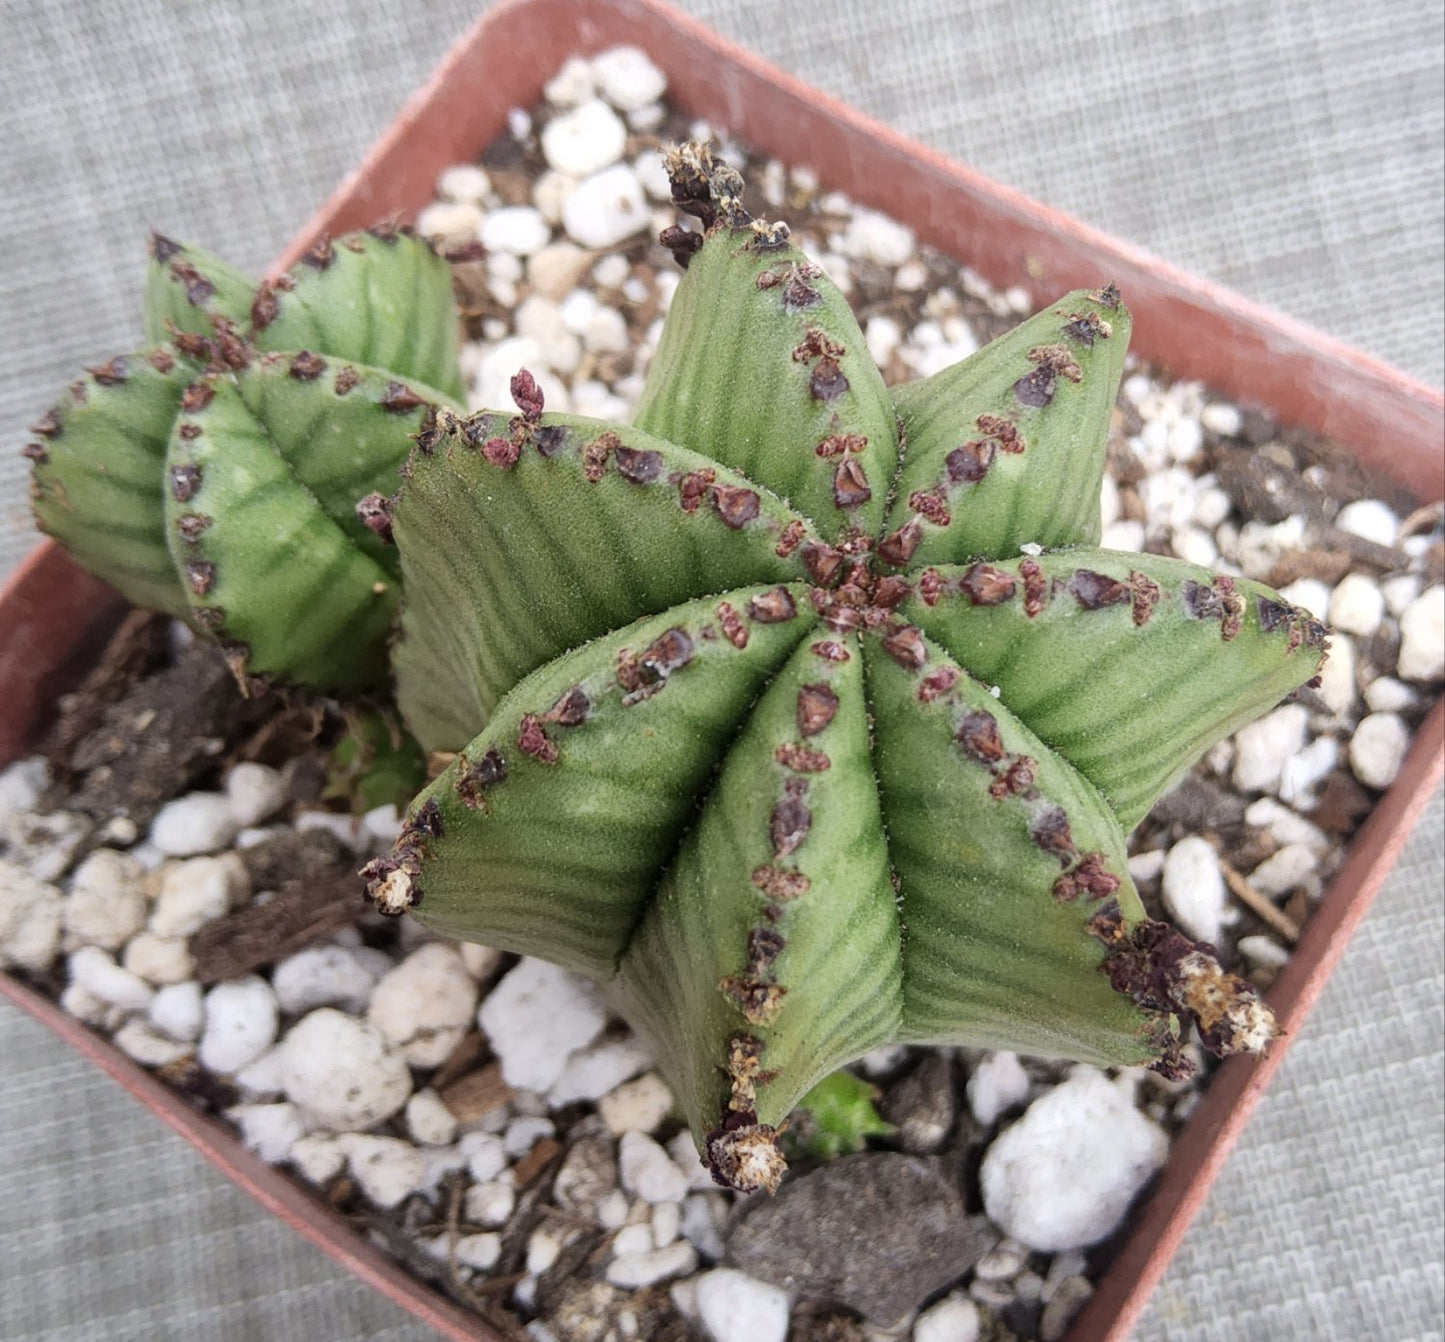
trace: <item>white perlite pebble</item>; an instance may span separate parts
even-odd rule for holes
[[[1329,623],[1342,632],[1368,637],[1377,631],[1383,618],[1385,608],[1384,597],[1378,585],[1366,575],[1350,572],[1339,583],[1332,594],[1329,611]]]
[[[1239,953],[1253,964],[1274,968],[1282,967],[1289,959],[1289,951],[1271,938],[1263,935],[1252,935],[1240,939],[1238,943]]]
[[[636,1036],[628,1035],[622,1038],[605,1040],[572,1056],[559,1079],[548,1091],[547,1098],[549,1105],[555,1108],[580,1100],[597,1101],[652,1064],[650,1053]]]
[[[466,1219],[475,1224],[492,1227],[505,1225],[515,1208],[516,1196],[514,1187],[505,1183],[492,1182],[488,1183],[475,1183],[466,1191],[464,1207]]]
[[[261,1056],[276,1040],[279,1013],[275,994],[265,980],[253,975],[236,981],[219,984],[208,992],[205,999],[205,1023],[198,1051],[199,1060],[210,1071],[222,1074],[236,1073]]]
[[[1162,891],[1165,908],[1191,938],[1217,945],[1229,906],[1227,889],[1218,858],[1210,844],[1200,836],[1190,835],[1172,847],[1166,857],[1162,873]]]
[[[198,1040],[204,1026],[204,1002],[200,985],[194,981],[185,981],[162,987],[152,1000],[148,1009],[148,1018],[153,1026],[175,1040],[188,1043]]]
[[[478,1183],[486,1183],[495,1179],[508,1166],[502,1138],[492,1133],[484,1132],[472,1132],[464,1135],[458,1145],[472,1179]]]
[[[555,1126],[549,1118],[538,1115],[523,1115],[511,1120],[503,1135],[503,1150],[509,1159],[516,1160],[526,1155],[538,1141],[555,1136]]]
[[[216,852],[227,847],[231,843],[240,827],[234,819],[229,800],[224,794],[209,792],[193,792],[166,804],[155,817],[150,830],[150,842],[164,854],[171,857],[185,857]]]
[[[345,1153],[338,1138],[328,1133],[314,1133],[302,1137],[294,1143],[288,1154],[289,1163],[305,1178],[314,1185],[324,1185],[341,1172],[345,1164]]]
[[[147,911],[144,869],[132,858],[110,849],[99,849],[88,857],[75,872],[65,912],[65,928],[70,945],[92,944],[114,952],[144,927]]]
[[[571,1053],[590,1044],[606,1026],[606,1013],[590,985],[559,967],[526,957],[498,982],[479,1009],[477,1021],[501,1061],[503,1079],[516,1088],[545,1092],[561,1077]]]
[[[1232,404],[1215,402],[1205,407],[1200,416],[1201,424],[1210,431],[1224,437],[1233,437],[1239,434],[1243,425],[1242,413]]]
[[[1310,790],[1333,771],[1339,759],[1339,746],[1333,737],[1320,736],[1286,763],[1281,779],[1280,798],[1293,805],[1302,805],[1307,809],[1313,804],[1309,799]]]
[[[233,819],[238,827],[255,826],[268,819],[284,806],[289,796],[288,784],[280,771],[258,763],[242,762],[232,768],[226,778],[225,788]]]
[[[226,1116],[240,1127],[243,1144],[270,1164],[278,1164],[288,1159],[295,1145],[306,1133],[306,1124],[302,1114],[294,1104],[282,1102],[271,1104],[248,1104],[234,1106],[226,1111]]]
[[[1020,1119],[993,1141],[983,1159],[980,1178],[985,1208],[990,1218],[1008,1234],[1039,1251],[1059,1251],[1089,1246],[1108,1236],[1120,1224],[1134,1196],[1168,1155],[1168,1137],[1139,1111],[1126,1091],[1092,1068],[1075,1068],[1067,1081],[1038,1098]],[[1090,1139],[1107,1133],[1107,1140]]]
[[[540,251],[551,239],[551,230],[543,216],[535,209],[527,206],[512,206],[493,211],[486,215],[480,227],[480,239],[488,250],[524,257]]]
[[[382,1210],[394,1207],[421,1185],[425,1169],[424,1157],[413,1146],[399,1139],[347,1132],[338,1139],[346,1156],[350,1173],[366,1196]]]
[[[720,1267],[697,1278],[696,1300],[700,1320],[714,1342],[784,1342],[789,1325],[789,1300],[787,1294],[778,1287],[757,1280],[735,1270]]]
[[[233,1079],[249,1100],[274,1099],[282,1094],[284,1087],[284,1051],[279,1044],[268,1049],[234,1075]]]
[[[1300,885],[1316,869],[1317,860],[1310,848],[1303,844],[1287,844],[1258,865],[1250,875],[1249,882],[1260,893],[1270,896],[1280,896],[1288,893]]]
[[[707,1191],[717,1188],[708,1168],[703,1162],[688,1130],[684,1128],[668,1142],[666,1148],[674,1162],[687,1177],[689,1189],[695,1191]]]
[[[618,1136],[633,1131],[647,1133],[655,1132],[672,1109],[674,1100],[671,1091],[656,1073],[649,1073],[622,1085],[601,1099],[598,1105],[599,1113],[610,1132]]]
[[[965,1296],[951,1295],[922,1312],[914,1323],[911,1342],[977,1342],[980,1331],[980,1316],[978,1306]]]
[[[408,1100],[405,1110],[405,1119],[408,1131],[416,1142],[431,1146],[448,1146],[456,1139],[458,1125],[456,1118],[434,1090],[427,1088],[417,1092]]]
[[[68,972],[70,982],[84,989],[103,1002],[125,1010],[143,1010],[148,1007],[154,995],[154,989],[138,977],[123,968],[106,952],[96,947],[82,947],[68,958]]]
[[[484,201],[491,189],[490,179],[484,169],[475,164],[457,164],[445,169],[438,178],[437,187],[438,194],[445,199],[458,202],[469,202],[479,204]]]
[[[1399,519],[1388,505],[1378,500],[1359,500],[1346,505],[1336,517],[1335,523],[1340,529],[1387,547],[1395,546],[1399,532]]]
[[[527,277],[536,295],[560,304],[573,289],[591,264],[592,256],[590,252],[564,241],[550,244],[530,257],[527,264]]]
[[[561,69],[544,87],[544,96],[548,102],[557,107],[572,107],[594,96],[596,84],[591,63],[579,57],[570,57]]]
[[[1373,713],[1362,720],[1351,738],[1348,755],[1352,770],[1359,781],[1372,788],[1385,789],[1395,780],[1407,754],[1410,741],[1410,730],[1404,719],[1393,713]]]
[[[438,1067],[460,1042],[477,1007],[478,987],[453,945],[432,942],[417,949],[375,985],[366,1017],[394,1047],[400,1048],[410,1066]]]
[[[1233,779],[1235,786],[1244,791],[1277,791],[1285,762],[1304,747],[1308,721],[1307,711],[1300,704],[1287,704],[1243,728],[1235,735],[1236,751]]]
[[[842,241],[841,249],[851,256],[865,258],[881,266],[896,267],[908,260],[914,251],[915,241],[911,230],[885,215],[871,210],[857,208]]]
[[[628,1193],[649,1203],[681,1201],[689,1190],[689,1180],[659,1144],[644,1133],[631,1131],[623,1135],[619,1144],[619,1171],[621,1184]]]
[[[970,1073],[966,1085],[966,1093],[972,1115],[983,1127],[989,1127],[1006,1111],[1027,1099],[1030,1085],[1029,1078],[1016,1054],[1006,1051],[997,1051],[987,1055],[976,1064]]]
[[[112,1037],[112,1042],[136,1062],[149,1067],[163,1067],[173,1063],[186,1056],[190,1051],[189,1047],[170,1038],[155,1029],[139,1018],[131,1018]]]
[[[636,1222],[624,1226],[613,1238],[611,1249],[613,1256],[618,1257],[651,1251],[655,1247],[650,1222]],[[679,1204],[658,1204],[674,1206]]]
[[[663,1248],[677,1240],[681,1227],[682,1208],[680,1203],[673,1202],[654,1204],[651,1219],[651,1230],[653,1242],[657,1248]]]
[[[18,812],[7,819],[0,837],[0,844],[8,844],[10,859],[40,881],[55,881],[68,870],[81,845],[91,833],[91,822],[85,817],[69,812],[34,813]]]
[[[35,756],[16,761],[0,772],[0,824],[15,815],[33,810],[50,782],[49,766],[43,757]]]
[[[1341,718],[1347,715],[1355,705],[1357,692],[1356,677],[1356,651],[1353,639],[1348,634],[1332,634],[1329,654],[1319,672],[1320,683],[1317,692],[1332,714]],[[1285,773],[1289,771],[1289,761],[1285,766]]]
[[[1413,689],[1393,677],[1381,676],[1367,685],[1364,695],[1366,703],[1373,712],[1402,712],[1415,706],[1418,702],[1418,695]]]
[[[186,939],[179,937],[162,937],[147,931],[139,934],[129,941],[122,954],[121,961],[126,969],[156,986],[178,984],[190,978],[194,971],[194,963]]]
[[[57,887],[36,879],[27,870],[8,862],[0,862],[0,966],[13,966],[37,973],[43,972],[50,966],[59,950],[65,902]]]
[[[1435,682],[1445,677],[1445,587],[1437,585],[1429,588],[1407,606],[1400,618],[1401,644],[1397,662],[1397,672],[1403,679],[1424,682]]]
[[[541,146],[544,158],[553,170],[580,179],[615,164],[621,156],[626,143],[627,128],[615,112],[602,101],[594,99],[582,103],[570,111],[553,118],[541,132]]]
[[[164,871],[159,895],[150,917],[149,930],[159,937],[188,937],[207,923],[222,916],[247,896],[249,883],[244,866],[233,853],[220,858],[199,858],[174,864]]]
[[[283,1086],[286,1096],[327,1127],[347,1131],[365,1128],[393,1115],[403,1105],[413,1089],[410,1072],[403,1057],[389,1046],[380,1032],[370,1025],[329,1007],[310,1012],[287,1033],[283,1046]]]
[[[698,1255],[693,1246],[684,1239],[661,1248],[618,1256],[610,1263],[606,1271],[606,1278],[611,1284],[630,1289],[637,1289],[675,1277],[688,1275],[698,1267]]]
[[[299,1015],[320,1006],[336,1006],[354,1014],[365,1010],[377,980],[391,967],[390,959],[382,952],[362,947],[347,947],[331,944],[309,947],[279,962],[272,973],[272,983],[282,1010],[288,1014]]]
[[[650,213],[635,173],[626,164],[619,164],[585,178],[562,204],[562,223],[569,237],[582,246],[598,250],[610,248],[647,227],[650,222]]]
[[[1288,602],[1305,610],[1320,620],[1324,620],[1328,612],[1331,596],[1330,589],[1323,583],[1315,579],[1302,578],[1280,589],[1280,595]]]
[[[455,1246],[455,1255],[458,1262],[470,1268],[486,1271],[494,1267],[501,1257],[502,1241],[500,1235],[490,1232],[481,1232],[459,1237]]]
[[[478,240],[484,215],[476,203],[463,201],[438,201],[428,204],[417,217],[417,231],[423,237],[438,243],[444,248],[460,248]]]
[[[1305,844],[1318,854],[1325,854],[1332,846],[1329,836],[1316,825],[1300,816],[1274,799],[1266,797],[1253,802],[1245,811],[1245,823],[1269,832],[1278,844],[1299,843]]]
[[[622,111],[634,111],[659,100],[668,88],[666,76],[641,49],[634,46],[618,46],[593,57],[592,68],[602,95],[615,107]]]

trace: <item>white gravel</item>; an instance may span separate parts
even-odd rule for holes
[[[412,1077],[404,1060],[372,1025],[331,1008],[320,1008],[308,1014],[289,1031],[284,1040],[283,1079],[285,1095],[326,1127],[346,1131],[368,1128],[398,1111],[412,1092]]]

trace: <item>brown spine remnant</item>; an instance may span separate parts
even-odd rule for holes
[[[1112,326],[1092,311],[1069,313],[1062,333],[1092,349],[1097,339],[1108,339],[1112,334]]]
[[[1128,585],[1096,571],[1079,568],[1071,577],[1068,586],[1082,608],[1090,612],[1131,600],[1131,591]]]
[[[567,438],[565,429],[557,425],[538,427],[533,436],[535,444],[540,455],[547,460],[557,456],[567,444]]]
[[[1261,631],[1265,633],[1273,633],[1283,628],[1289,628],[1294,611],[1286,604],[1262,596],[1257,599],[1257,610]]]
[[[558,758],[558,747],[547,735],[540,718],[534,714],[525,714],[521,720],[517,741],[518,750],[546,765],[556,763]]]
[[[198,465],[188,463],[172,467],[170,473],[171,492],[174,499],[181,504],[191,501],[201,484],[202,474]]]
[[[937,569],[930,567],[919,576],[918,592],[921,600],[930,608],[935,607],[941,595],[943,584],[942,576]]]
[[[746,1115],[734,1113],[721,1125],[708,1134],[706,1141],[707,1163],[714,1182],[725,1188],[747,1193],[762,1191],[776,1193],[787,1164],[778,1146],[779,1131],[774,1127],[746,1120]]]
[[[643,682],[657,684],[666,680],[672,673],[688,664],[694,656],[694,646],[692,638],[680,627],[673,627],[657,638],[644,652],[638,663]]]
[[[404,384],[397,381],[389,381],[386,386],[384,393],[379,403],[384,411],[396,414],[407,414],[426,405],[426,400]]]
[[[843,554],[835,548],[820,542],[810,542],[803,548],[802,557],[804,568],[815,582],[822,586],[826,586],[835,579],[842,562]]]
[[[52,408],[45,413],[34,425],[30,426],[30,431],[42,437],[53,439],[61,435],[62,429],[62,424],[57,410]]]
[[[215,581],[216,567],[213,562],[201,560],[188,560],[184,566],[187,583],[191,591],[198,597],[204,597],[209,593]]]
[[[580,685],[571,688],[564,693],[542,717],[543,721],[566,727],[577,726],[586,721],[591,709],[591,701]]]
[[[46,465],[49,461],[49,453],[44,444],[36,442],[26,444],[21,450],[21,455],[38,465]]]
[[[1073,355],[1066,347],[1055,344],[1034,347],[1028,353],[1029,360],[1041,368],[1046,368],[1056,375],[1078,384],[1083,378],[1083,370]]]
[[[824,752],[796,743],[784,743],[776,748],[775,758],[779,764],[796,772],[803,773],[815,773],[827,771],[831,766],[830,757]]]
[[[294,379],[301,381],[314,381],[327,369],[326,361],[320,355],[304,350],[293,356],[288,369],[289,375]]]
[[[809,327],[803,340],[792,352],[792,359],[797,362],[813,362],[809,385],[810,394],[815,400],[830,401],[848,391],[849,383],[838,362],[846,352],[844,346],[833,340],[819,328]]]
[[[661,231],[658,240],[660,244],[671,253],[679,268],[685,271],[688,267],[692,258],[702,246],[704,240],[702,234],[692,231],[681,225],[671,225]]]
[[[1116,309],[1120,306],[1121,296],[1118,285],[1111,281],[1103,288],[1089,296],[1101,306],[1111,310]]]
[[[823,684],[807,684],[798,691],[796,714],[800,732],[806,737],[816,736],[829,725],[838,711],[839,701],[837,694],[828,686]]]
[[[215,397],[215,388],[210,382],[198,381],[187,386],[181,397],[181,410],[186,413],[196,413],[206,408]]]
[[[741,617],[731,604],[725,601],[719,604],[717,613],[724,635],[733,646],[739,649],[745,648],[749,640],[749,632]]]
[[[864,465],[855,458],[846,457],[839,464],[834,475],[833,492],[836,506],[840,508],[852,508],[867,502],[873,496]]]
[[[866,436],[848,433],[849,434],[834,434],[822,440],[815,448],[816,455],[823,458],[830,458],[848,454],[859,454],[867,448],[868,440]]]
[[[659,452],[652,450],[641,450],[620,446],[615,451],[614,456],[618,472],[623,478],[636,485],[650,484],[658,478],[662,470],[663,458]]]
[[[996,606],[1012,600],[1017,590],[1017,581],[1013,575],[985,563],[974,563],[965,573],[959,584],[960,588],[974,606]]]
[[[150,243],[150,255],[157,263],[163,263],[180,254],[183,249],[181,244],[152,229]]]
[[[934,671],[925,677],[920,684],[917,694],[920,701],[926,703],[932,702],[948,692],[961,676],[957,668],[944,666]]]
[[[1020,565],[1020,573],[1024,582],[1024,608],[1026,616],[1033,618],[1043,610],[1048,598],[1048,585],[1039,565],[1033,559],[1025,559]]]
[[[917,517],[910,520],[883,540],[877,548],[877,555],[883,562],[895,567],[902,567],[911,559],[922,539],[922,525]]]
[[[301,259],[303,263],[311,267],[324,270],[330,266],[334,259],[334,253],[330,236],[324,236],[304,254]]]
[[[147,360],[157,371],[163,374],[168,374],[174,369],[175,359],[169,352],[163,349],[154,349],[147,354]]]
[[[953,484],[976,483],[984,478],[993,462],[996,450],[994,442],[986,439],[969,440],[952,451],[944,458],[948,481]]]
[[[1131,571],[1129,580],[1132,608],[1132,618],[1135,626],[1142,627],[1148,623],[1161,596],[1161,589],[1157,583],[1141,572]]]
[[[202,436],[202,429],[199,424],[192,422],[183,422],[178,427],[177,431],[180,438],[186,441],[192,441]]]
[[[344,396],[357,386],[361,380],[360,374],[352,365],[346,365],[336,375],[333,385],[334,393],[339,396]]]
[[[760,499],[756,491],[740,486],[718,485],[713,492],[713,504],[720,518],[731,529],[740,529],[759,515]]]
[[[892,659],[907,670],[914,671],[921,669],[927,660],[927,650],[922,633],[913,625],[903,625],[888,629],[882,640],[882,646]]]
[[[911,586],[905,578],[899,575],[892,575],[876,580],[873,597],[875,606],[881,611],[892,610],[911,594]]]
[[[274,286],[268,281],[263,281],[258,286],[250,311],[252,327],[255,332],[262,331],[274,321],[279,311],[279,304]]]
[[[951,513],[946,500],[942,493],[934,490],[912,492],[909,499],[909,506],[931,524],[940,527],[947,527],[951,521]]]
[[[767,865],[756,867],[751,876],[752,884],[771,900],[786,902],[800,897],[809,891],[811,882],[803,872]]]
[[[801,846],[811,829],[812,815],[804,799],[807,787],[806,779],[790,779],[785,785],[784,793],[774,807],[770,816],[769,833],[775,859],[789,856]]]
[[[189,513],[180,516],[177,520],[177,529],[186,543],[196,544],[203,532],[212,525],[213,519],[203,514]]]
[[[786,558],[790,556],[800,543],[806,533],[806,526],[801,520],[795,519],[787,524],[780,536],[774,552],[778,558]]]
[[[716,473],[711,467],[692,472],[681,477],[678,482],[681,508],[686,513],[693,513],[699,508],[716,477]]]
[[[194,609],[194,614],[199,623],[205,628],[214,633],[218,633],[224,625],[225,613],[222,607],[201,607]]]
[[[604,476],[609,456],[622,445],[615,431],[608,430],[586,445],[583,451],[583,459],[585,478],[592,483],[598,483]]]
[[[510,378],[509,389],[513,400],[528,423],[534,423],[541,417],[544,407],[544,396],[533,375],[524,367]]]
[[[458,796],[469,809],[486,808],[486,792],[505,781],[508,775],[506,762],[496,747],[491,747],[474,763],[469,761],[463,756],[458,771],[455,785]]]
[[[750,598],[749,611],[753,619],[761,623],[773,624],[791,621],[797,614],[796,602],[787,587],[780,586]]]
[[[215,286],[192,264],[176,260],[171,267],[171,275],[185,287],[188,302],[198,307],[215,295]]]
[[[805,311],[821,304],[823,300],[821,292],[809,285],[801,271],[795,268],[784,285],[782,299],[784,309],[790,311]]]
[[[1006,753],[999,731],[997,722],[992,715],[982,710],[973,710],[964,715],[956,732],[956,740],[965,753],[971,758],[981,763],[992,765],[1004,759]]]
[[[1005,769],[998,773],[990,787],[990,795],[998,801],[1008,797],[1028,794],[1033,788],[1037,775],[1037,760],[1027,755],[1017,755],[1012,758]]]
[[[1071,871],[1059,877],[1053,885],[1053,896],[1063,902],[1073,902],[1082,895],[1092,900],[1102,900],[1116,893],[1121,883],[1120,878],[1107,869],[1105,855],[1097,852],[1089,852],[1082,855],[1077,866]]]
[[[826,661],[841,663],[850,660],[850,654],[844,646],[832,640],[822,640],[811,645],[810,650],[816,655]]]
[[[766,1026],[774,1023],[782,1007],[782,1002],[787,990],[780,985],[749,975],[730,975],[721,980],[719,988],[734,1004],[750,1024]]]
[[[1221,624],[1221,638],[1226,642],[1233,640],[1241,631],[1246,604],[1245,598],[1237,590],[1233,578],[1226,575],[1217,575],[1212,582],[1218,592],[1223,613]]]
[[[516,466],[520,458],[520,446],[509,438],[491,437],[484,441],[481,449],[483,458],[492,466],[502,470],[511,470]]]
[[[1067,867],[1077,855],[1072,838],[1071,829],[1067,816],[1063,809],[1056,806],[1047,808],[1033,817],[1029,825],[1030,838],[1044,852],[1058,858],[1063,866]]]

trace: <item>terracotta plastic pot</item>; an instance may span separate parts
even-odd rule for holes
[[[281,259],[278,269],[296,259],[318,234],[365,226],[384,216],[412,217],[429,200],[440,169],[474,158],[503,129],[508,108],[535,103],[544,80],[568,57],[628,42],[642,47],[667,72],[675,100],[785,163],[804,157],[826,185],[899,217],[926,242],[966,262],[997,286],[1023,285],[1038,303],[1107,275],[1124,288],[1136,318],[1135,350],[1178,376],[1201,380],[1230,398],[1336,439],[1369,469],[1397,482],[1421,502],[1441,499],[1445,397],[1362,353],[1159,261],[948,160],[806,86],[656,0],[509,0],[485,13]],[[1069,1335],[1073,1342],[1125,1339],[1240,1132],[1441,777],[1445,745],[1445,702],[1437,702],[1417,734],[1404,770],[1365,824],[1269,995],[1285,1033],[1264,1059],[1233,1058],[1220,1069],[1176,1144],[1166,1171],[1131,1217],[1127,1240]],[[106,1042],[14,978],[0,975],[0,992],[72,1043],[276,1214],[394,1300],[453,1339],[493,1339],[494,1331],[395,1265],[295,1180],[246,1151],[226,1127],[204,1116]],[[37,548],[0,594],[0,763],[19,755],[43,728],[53,699],[77,679],[124,609],[119,597],[47,543]]]

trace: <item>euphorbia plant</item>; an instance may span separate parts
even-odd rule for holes
[[[829,1071],[888,1041],[987,1046],[1180,1073],[1188,1025],[1217,1053],[1262,1049],[1274,1031],[1268,1010],[1201,945],[1146,915],[1125,864],[1125,834],[1204,750],[1318,672],[1325,631],[1263,586],[1168,559],[1096,549],[1106,434],[1131,320],[1113,287],[1071,294],[954,368],[889,392],[843,297],[776,225],[749,217],[737,174],[694,145],[668,156],[674,198],[703,228],[662,235],[685,268],[633,426],[545,413],[542,391],[525,371],[512,382],[519,413],[440,414],[421,434],[384,518],[398,543],[406,598],[393,663],[400,709],[426,749],[456,756],[414,804],[393,854],[368,866],[369,890],[383,912],[412,910],[437,931],[556,961],[593,978],[654,1049],[718,1181],[740,1189],[774,1188],[782,1170],[777,1131],[794,1103]]]
[[[448,267],[423,241],[393,227],[324,241],[306,254],[295,272],[258,284],[199,250],[154,235],[145,301],[145,333],[152,347],[90,368],[34,427],[32,500],[38,524],[135,603],[169,612],[221,642],[243,688],[257,675],[345,691],[377,686],[386,680],[386,642],[398,605],[396,554],[378,537],[366,496],[394,488],[398,466],[435,405],[454,405],[462,390],[457,361],[457,320]]]

